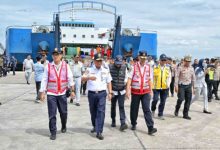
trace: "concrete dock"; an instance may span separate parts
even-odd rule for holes
[[[201,99],[197,101],[191,106],[189,114],[193,119],[189,121],[182,118],[182,109],[180,110],[179,117],[174,117],[174,110],[176,102],[176,98],[169,97],[167,101],[164,113],[165,113],[165,120],[160,120],[154,117],[155,126],[159,131],[153,136],[149,136],[147,133],[147,128],[143,116],[142,108],[140,107],[137,127],[137,131],[130,130],[130,101],[127,99],[125,107],[129,129],[124,132],[119,131],[120,124],[118,112],[117,114],[117,128],[111,128],[110,107],[110,101],[107,102],[106,107],[106,114],[104,132],[103,134],[105,138],[102,142],[95,138],[95,134],[90,133],[91,126],[88,102],[86,95],[81,97],[81,106],[78,107],[68,102],[68,114],[67,133],[61,133],[60,130],[61,126],[60,122],[59,113],[57,113],[57,127],[58,131],[57,138],[54,142],[49,139],[48,117],[47,106],[46,102],[42,103],[36,103],[34,102],[36,95],[35,84],[33,78],[30,86],[26,84],[23,72],[17,72],[15,77],[10,74],[6,77],[0,79],[0,101],[3,105],[0,105],[0,149],[14,149],[18,150],[31,149],[41,150],[45,149],[49,150],[56,149],[60,150],[63,149],[134,149],[202,149],[207,150],[216,149],[220,149],[220,101],[213,100],[209,105],[209,109],[214,114],[203,114],[203,102]]]

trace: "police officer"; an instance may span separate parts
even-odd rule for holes
[[[100,140],[103,140],[104,138],[102,134],[103,130],[105,115],[105,110],[107,91],[106,91],[108,88],[108,97],[110,101],[112,97],[112,92],[111,81],[112,79],[108,69],[103,67],[102,64],[103,58],[102,60],[101,54],[97,53],[99,54],[95,54],[94,59],[94,63],[91,67],[87,69],[82,78],[83,81],[87,81],[88,97],[90,112],[91,116],[91,120],[93,127],[91,131],[92,133],[96,132],[97,133],[96,137]]]
[[[186,100],[185,101],[183,113],[183,118],[186,119],[191,120],[191,117],[189,117],[188,112],[189,110],[192,97],[192,92],[195,92],[193,91],[192,90],[192,86],[194,90],[195,75],[193,67],[190,65],[191,61],[191,56],[185,56],[183,65],[179,66],[176,73],[175,78],[175,92],[179,93],[178,94],[178,98],[174,114],[176,115],[174,116],[178,116],[178,113],[182,103],[182,101]]]
[[[128,128],[128,127],[125,121],[126,119],[125,111],[124,107],[125,95],[126,91],[127,73],[126,65],[123,64],[122,56],[121,55],[117,55],[114,64],[109,65],[110,72],[113,80],[112,81],[112,88],[114,95],[111,101],[111,114],[112,122],[111,126],[114,127],[116,127],[116,119],[115,121],[116,113],[116,105],[117,101],[118,101],[120,116],[121,125],[120,130],[122,131]]]
[[[142,103],[142,107],[144,114],[145,121],[147,125],[148,129],[148,134],[151,135],[157,132],[157,130],[154,126],[154,121],[153,121],[151,112],[150,108],[150,104],[152,89],[151,87],[153,75],[152,77],[152,70],[149,64],[146,63],[147,56],[147,52],[140,52],[139,55],[139,59],[140,61],[135,64],[133,69],[130,73],[128,77],[126,93],[126,95],[129,99],[130,95],[130,88],[132,96],[131,98],[130,113],[130,117],[132,126],[131,130],[136,130],[137,119],[138,115],[140,101]]]
[[[51,135],[50,138],[51,140],[55,140],[56,138],[57,127],[56,126],[56,117],[57,107],[60,113],[61,121],[62,126],[61,131],[63,133],[67,132],[66,131],[67,115],[67,105],[66,90],[68,86],[68,84],[71,88],[71,96],[73,97],[75,96],[74,91],[74,87],[73,76],[69,66],[63,61],[61,61],[61,57],[62,57],[61,53],[57,50],[56,49],[53,53],[52,58],[53,56],[53,62],[48,64],[45,68],[43,76],[41,83],[40,95],[40,99],[43,101],[45,98],[45,91],[47,91],[47,100],[49,119],[49,127]]]
[[[163,55],[160,55],[160,60],[159,64],[154,67],[153,82],[153,99],[151,107],[151,109],[153,116],[154,116],[156,108],[157,103],[159,99],[159,95],[160,97],[160,103],[158,112],[159,111],[158,115],[159,119],[164,120],[163,113],[165,105],[169,90],[169,87],[171,79],[171,75],[170,68],[167,66],[166,65],[167,58],[165,54],[161,54]]]

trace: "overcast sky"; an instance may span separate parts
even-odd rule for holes
[[[136,28],[138,27],[142,30],[157,31],[158,35],[158,54],[164,53],[173,57],[175,56],[180,57],[189,54],[197,58],[220,56],[220,1],[214,0],[99,0],[99,2],[104,2],[113,5],[117,7],[117,14],[122,15],[122,27]],[[1,20],[0,27],[0,40],[5,46],[5,33],[6,27],[16,25],[29,26],[33,24],[33,22],[37,22],[37,24],[50,24],[52,21],[53,12],[57,12],[57,7],[59,3],[68,2],[63,0],[18,0],[0,0],[0,16]],[[114,21],[112,15],[98,12],[90,12],[76,12],[74,16],[79,19],[94,21],[100,27],[112,27]]]

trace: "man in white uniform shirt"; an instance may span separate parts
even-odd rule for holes
[[[88,96],[90,111],[93,128],[91,131],[92,133],[96,132],[97,133],[96,137],[100,140],[103,140],[104,138],[102,135],[104,123],[105,115],[105,110],[107,91],[106,91],[108,88],[108,97],[110,101],[112,97],[112,90],[111,81],[112,79],[108,69],[103,67],[102,64],[103,58],[102,60],[101,54],[96,54],[94,57],[94,65],[87,69],[82,78],[83,81],[87,81]]]

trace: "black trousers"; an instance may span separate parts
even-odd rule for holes
[[[170,92],[173,96],[174,94],[174,89],[175,77],[172,77],[172,79],[170,85]]]
[[[82,83],[84,82],[82,82],[80,90],[80,93],[83,93],[81,92],[85,93],[87,85],[87,82]]]
[[[219,87],[220,81],[220,79],[217,84],[217,92]]]
[[[209,100],[212,99],[212,93],[213,95],[212,91],[213,87],[213,83],[214,81],[213,80],[209,80],[208,82],[207,80],[207,86],[208,94],[208,98]]]
[[[213,87],[212,94],[216,95],[215,96],[215,98],[218,98],[218,87],[219,81],[213,81]]]
[[[130,118],[132,126],[136,126],[137,122],[138,113],[139,109],[140,102],[142,103],[142,107],[143,111],[146,124],[148,128],[148,129],[152,129],[154,125],[154,121],[153,121],[151,112],[150,108],[150,104],[151,96],[150,94],[146,94],[140,95],[132,94],[132,96],[130,108]]]
[[[125,114],[124,104],[125,98],[125,94],[121,95],[119,91],[118,94],[120,95],[115,95],[111,100],[111,117],[113,122],[115,122],[116,112],[116,104],[118,100],[119,109],[120,119],[121,125],[125,124],[126,115]]]
[[[189,110],[192,97],[192,86],[191,84],[189,85],[179,85],[178,88],[178,98],[176,106],[176,110],[174,111],[178,112],[180,108],[183,101],[185,100],[183,114],[183,116],[188,116],[188,114]]]
[[[61,120],[62,128],[66,128],[67,118],[67,100],[66,95],[56,96],[51,95],[47,95],[48,112],[49,118],[49,127],[51,134],[56,134],[57,129],[56,124],[56,120],[57,108],[58,108],[60,115]]]
[[[16,67],[14,66],[12,66],[13,75],[15,75],[15,71]]]
[[[37,99],[41,99],[39,97],[39,92],[41,85],[41,81],[36,81],[35,84],[36,82],[36,87]]]
[[[154,95],[153,96],[153,100],[151,106],[151,111],[155,111],[156,110],[156,106],[158,102],[159,98],[160,95],[160,103],[158,109],[158,116],[163,116],[163,112],[165,107],[166,100],[168,95],[169,89],[164,89],[158,90],[154,89],[153,91]]]

